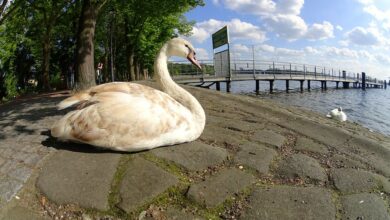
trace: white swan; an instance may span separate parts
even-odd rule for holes
[[[345,113],[343,112],[341,107],[334,109],[329,112],[326,116],[326,117],[331,118],[333,118],[342,122],[346,121],[347,119],[347,117]]]
[[[167,42],[161,49],[156,57],[154,67],[156,80],[164,92],[139,84],[122,82],[102,84],[91,88],[66,99],[59,103],[58,108],[63,109],[78,104],[78,109],[70,112],[54,124],[51,130],[52,136],[65,140],[80,142],[100,147],[123,151],[137,151],[155,148],[161,146],[171,145],[196,140],[201,134],[205,125],[205,113],[199,102],[188,92],[179,86],[171,78],[167,66],[167,61],[170,56],[185,57],[195,65],[200,68],[198,61],[196,60],[193,46],[186,40],[175,38]]]

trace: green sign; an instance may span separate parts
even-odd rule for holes
[[[213,49],[217,48],[223,45],[228,44],[228,30],[226,25],[225,27],[224,27],[213,34],[212,35]]]

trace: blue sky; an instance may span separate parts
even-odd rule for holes
[[[319,65],[355,72],[366,72],[370,75],[383,79],[389,79],[390,75],[390,0],[273,0],[205,0],[205,6],[196,8],[186,14],[187,19],[196,22],[189,39],[197,49],[198,59],[212,59],[213,55],[211,40],[211,34],[228,24],[230,34],[232,53],[237,60],[252,57],[251,50],[255,47],[255,57],[260,60],[281,61]]]

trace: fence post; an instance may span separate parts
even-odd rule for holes
[[[289,66],[290,79],[291,79],[291,75],[292,71],[291,62],[289,65]]]
[[[252,52],[253,66],[253,75],[255,79],[255,72],[256,74],[255,69],[255,60],[254,49],[254,45],[252,45]]]
[[[273,60],[273,70],[274,80],[275,78],[275,64]]]

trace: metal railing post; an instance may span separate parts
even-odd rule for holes
[[[273,75],[275,79],[275,64],[273,60]]]

